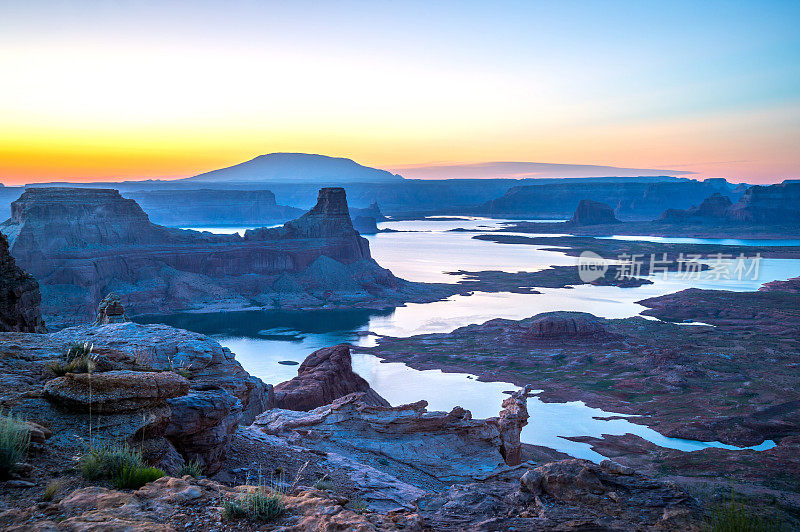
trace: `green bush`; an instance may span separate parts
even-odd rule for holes
[[[82,456],[79,465],[82,474],[87,480],[103,479],[113,479],[119,477],[125,468],[141,468],[145,466],[140,452],[125,445],[106,444],[94,447]]]
[[[8,477],[11,472],[18,463],[23,460],[27,453],[28,447],[30,443],[30,432],[26,424],[21,420],[13,416],[7,416],[0,414],[0,477]]]
[[[241,495],[238,499],[224,501],[223,506],[223,516],[227,518],[247,518],[254,521],[270,522],[280,517],[284,513],[286,509],[281,495],[263,487],[259,487],[255,491]]]
[[[189,475],[195,478],[198,478],[202,476],[202,465],[200,461],[195,459],[191,461],[184,463],[181,467],[179,471],[179,476]]]
[[[158,468],[133,465],[125,465],[120,472],[114,479],[114,484],[117,488],[130,489],[137,489],[148,483],[158,479],[164,476],[165,472]]]

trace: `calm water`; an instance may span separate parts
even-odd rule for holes
[[[252,312],[197,315],[189,314],[153,319],[214,336],[225,346],[230,348],[249,372],[273,384],[296,376],[297,367],[277,363],[288,360],[301,362],[312,350],[344,342],[360,346],[375,345],[375,334],[401,337],[424,333],[450,332],[458,327],[500,317],[517,320],[551,310],[578,310],[609,318],[634,316],[644,309],[634,301],[692,287],[745,291],[758,289],[765,281],[800,276],[800,260],[762,259],[759,264],[758,278],[738,280],[689,279],[656,277],[654,284],[630,289],[584,285],[569,289],[541,289],[542,294],[477,293],[428,304],[412,304],[389,311],[346,311]],[[383,233],[367,237],[376,260],[399,276],[414,281],[455,283],[459,278],[445,272],[459,270],[537,271],[552,265],[575,265],[576,259],[559,252],[543,251],[544,246],[500,244],[472,239],[475,233],[451,232],[455,228],[498,228],[503,220],[466,219],[383,222],[378,227],[409,232]],[[415,370],[399,363],[383,363],[376,356],[354,352],[354,369],[393,405],[425,399],[433,410],[449,410],[457,404],[472,411],[475,417],[497,416],[504,390],[515,389],[510,383],[481,383],[469,375]],[[546,446],[584,459],[603,459],[585,444],[564,440],[570,436],[633,433],[661,446],[689,451],[711,446],[732,448],[715,442],[698,442],[665,437],[650,428],[621,419],[607,421],[594,418],[615,415],[577,402],[557,404],[541,402],[536,398],[530,400],[531,423],[523,432],[524,442]],[[760,244],[764,241],[735,240],[725,243],[714,239],[663,239],[700,243]],[[765,442],[759,449],[773,447],[773,442]],[[242,228],[224,228],[229,233]]]

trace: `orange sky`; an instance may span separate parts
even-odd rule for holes
[[[395,170],[415,164],[516,161],[690,170],[702,177],[726,177],[732,181],[775,182],[800,176],[800,39],[792,21],[799,10],[788,3],[771,7],[696,4],[582,3],[580,8],[558,3],[507,3],[486,6],[442,3],[354,3],[351,9],[299,3],[201,2],[188,11],[185,3],[166,1],[131,4],[27,3],[0,6],[0,181],[6,185],[58,180],[79,181],[185,177],[248,160],[256,155],[283,150],[349,157],[362,164]]]

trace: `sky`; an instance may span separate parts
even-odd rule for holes
[[[77,1],[0,0],[0,181],[6,185],[55,180],[83,181],[187,177],[277,151],[304,152],[349,157],[360,163],[400,172],[413,168],[416,176],[442,176],[436,168],[500,161],[523,161],[679,170],[738,182],[769,183],[800,176],[800,1],[606,2],[338,1]]]

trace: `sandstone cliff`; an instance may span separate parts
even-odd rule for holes
[[[621,223],[614,214],[613,208],[603,203],[586,199],[581,200],[572,217],[567,223],[584,226],[589,225],[606,224]]]
[[[40,310],[41,295],[36,280],[16,265],[14,258],[10,255],[8,243],[5,236],[0,233],[0,331],[43,332],[44,328]]]
[[[353,229],[343,188],[320,189],[317,205],[307,213],[281,227],[250,230],[244,235],[219,235],[167,228],[152,223],[135,201],[121,197],[114,189],[30,188],[12,206],[12,217],[0,227],[9,238],[12,253],[19,263],[38,279],[42,286],[43,312],[53,326],[84,323],[93,318],[98,302],[110,292],[118,294],[129,315],[194,310],[214,311],[253,308],[363,307],[386,308],[411,300],[436,299],[435,291],[398,279],[371,258],[368,242]]]

